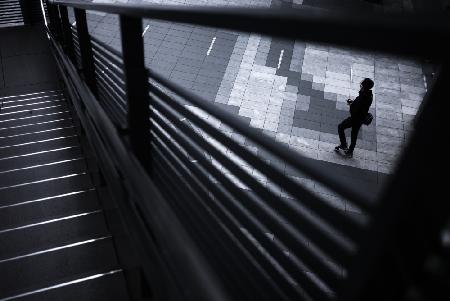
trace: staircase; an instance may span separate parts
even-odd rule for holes
[[[18,0],[0,0],[0,27],[12,26],[17,25],[23,25],[24,21],[22,13],[20,4]]]
[[[0,97],[2,108],[0,112],[0,272],[2,280],[0,284],[0,300],[128,300],[124,277],[116,257],[112,238],[107,228],[102,210],[99,203],[99,194],[93,180],[93,173],[88,170],[87,157],[80,141],[79,129],[72,117],[71,110],[60,90],[52,90]]]

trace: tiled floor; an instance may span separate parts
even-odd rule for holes
[[[426,86],[421,62],[368,51],[364,52],[344,48],[262,36],[257,34],[240,33],[205,27],[150,20],[144,20],[145,59],[148,66],[162,73],[174,81],[242,118],[253,127],[259,129],[307,157],[315,160],[330,172],[338,172],[367,186],[368,191],[377,191],[386,175],[392,173],[396,161],[412,129],[411,123],[426,91]],[[349,115],[345,100],[357,96],[360,82],[365,76],[375,80],[374,99],[371,110],[375,117],[373,124],[361,128],[354,159],[346,159],[332,151],[338,143],[337,124]],[[114,2],[179,4],[188,5],[239,5],[269,7],[281,6],[292,7],[304,5],[329,8],[331,1],[297,0],[175,0],[171,1],[153,0],[116,1]],[[120,39],[117,16],[95,13],[88,15],[91,34],[120,50]],[[312,186],[317,193],[326,194],[331,198],[338,197],[326,192],[312,181]],[[291,174],[286,170],[289,175],[301,177],[297,174]]]

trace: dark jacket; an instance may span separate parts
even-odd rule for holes
[[[372,103],[373,99],[373,95],[371,90],[366,90],[368,91],[360,91],[358,97],[356,97],[352,104],[350,106],[350,112],[351,116],[355,121],[362,122],[366,116]]]

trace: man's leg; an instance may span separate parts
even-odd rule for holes
[[[358,135],[361,125],[362,124],[358,123],[352,126],[351,135],[351,142],[350,146],[348,150],[349,153],[353,153],[353,151],[356,145]]]
[[[338,126],[338,130],[340,141],[340,147],[343,148],[347,148],[347,143],[345,133],[345,129],[352,127],[352,121],[351,117],[348,117],[348,118],[342,121]]]

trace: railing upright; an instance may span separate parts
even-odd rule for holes
[[[76,65],[75,60],[75,55],[74,46],[71,27],[70,24],[68,14],[68,10],[66,6],[59,6],[59,12],[61,19],[62,35],[64,43],[64,49],[66,53],[73,63]]]
[[[61,21],[59,16],[58,7],[58,6],[53,4],[47,3],[47,7],[50,23],[50,27],[54,35],[57,39],[61,39],[62,34],[61,27]]]
[[[97,96],[97,90],[95,74],[95,69],[94,60],[91,41],[89,35],[87,22],[86,15],[86,11],[82,9],[74,9],[76,24],[77,31],[80,47],[82,67],[82,72],[88,85],[93,93]]]
[[[150,119],[148,74],[145,67],[144,54],[144,47],[142,35],[142,19],[120,15],[120,26],[124,67],[127,104],[128,104],[128,121],[130,141],[133,150],[139,160],[147,167],[149,167],[150,149]]]

